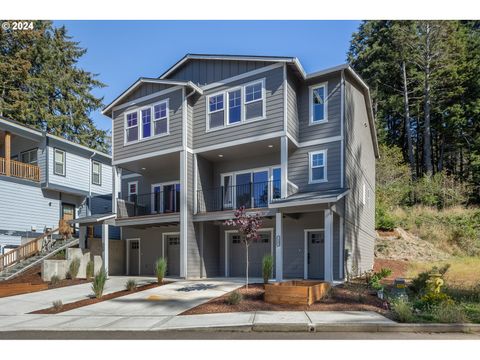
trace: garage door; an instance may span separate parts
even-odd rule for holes
[[[262,277],[262,262],[263,256],[272,253],[272,246],[271,231],[262,231],[260,234],[260,239],[252,243],[249,248],[249,277]],[[245,277],[246,260],[245,245],[241,237],[238,233],[229,233],[228,238],[230,250],[230,276],[235,277]]]

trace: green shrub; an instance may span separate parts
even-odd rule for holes
[[[155,271],[157,278],[159,284],[162,284],[167,268],[167,259],[162,257],[163,258],[158,258],[155,264]]]
[[[75,279],[77,276],[79,271],[80,265],[80,259],[76,257],[75,258],[74,257],[70,263],[69,268],[69,269],[67,274],[70,279]]]
[[[262,260],[262,271],[263,275],[264,283],[267,284],[270,277],[271,277],[273,268],[273,257],[270,255],[265,255]]]
[[[98,299],[102,297],[104,289],[105,284],[107,279],[107,276],[104,270],[105,269],[101,269],[95,276],[92,283],[92,289],[96,298]]]
[[[375,219],[376,225],[375,223],[376,229],[380,230],[389,231],[393,230],[396,226],[396,224],[395,220],[388,210],[385,209],[384,205],[380,204],[377,204],[376,208]]]
[[[57,286],[60,282],[61,281],[59,277],[56,275],[52,275],[50,279],[50,284],[53,286]]]
[[[447,302],[444,302],[433,308],[432,312],[438,322],[443,323],[463,323],[467,321],[467,318],[462,308],[452,302],[451,303]]]
[[[57,300],[52,302],[52,306],[55,311],[59,311],[63,308],[63,304],[61,300]]]
[[[238,291],[234,291],[230,293],[227,298],[227,303],[230,305],[236,305],[240,303],[243,299],[243,295],[239,292]]]
[[[378,272],[376,272],[371,275],[369,281],[369,285],[374,289],[378,291],[379,290],[383,290],[383,286],[380,282],[382,279],[387,277],[391,275],[392,274],[392,270],[388,268],[383,268]]]
[[[421,310],[431,310],[439,306],[455,304],[451,297],[443,293],[429,292],[424,295],[415,303],[415,307]]]
[[[406,300],[402,299],[397,299],[399,300],[396,300],[391,303],[392,309],[392,310],[397,321],[404,323],[410,323],[415,322],[415,318],[411,304]]]
[[[87,264],[86,269],[86,275],[87,279],[91,279],[94,275],[94,263],[93,261],[89,261]]]
[[[418,274],[416,278],[413,279],[409,287],[412,292],[417,295],[421,295],[425,293],[428,287],[428,281],[431,275],[436,273],[440,274],[443,279],[445,274],[448,270],[450,268],[450,264],[446,264],[439,268],[435,266],[431,269],[427,271]]]
[[[136,288],[137,284],[136,280],[132,279],[128,279],[125,285],[125,289],[128,291],[132,291]]]

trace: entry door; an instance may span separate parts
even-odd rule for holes
[[[129,275],[140,275],[139,270],[139,261],[140,243],[138,239],[134,240],[130,240],[129,243]]]
[[[271,254],[271,233],[262,231],[259,240],[251,243],[249,247],[249,277],[262,277],[262,260],[264,255]],[[238,233],[229,233],[230,249],[230,276],[235,277],[241,277],[245,276],[246,264],[246,254],[245,245]]]
[[[308,250],[307,258],[308,264],[308,277],[312,279],[324,279],[324,231],[309,231],[307,236]]]
[[[70,204],[62,203],[62,219],[67,221],[69,220],[73,220],[75,217],[75,205]]]
[[[165,239],[166,243],[167,263],[167,276],[179,276],[180,272],[180,240],[179,235],[167,235]]]

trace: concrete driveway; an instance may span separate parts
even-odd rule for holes
[[[206,280],[182,280],[166,285],[95,304],[64,312],[57,316],[63,315],[68,316],[73,315],[100,316],[112,315],[125,316],[168,316],[177,315],[193,307],[197,306],[214,298],[234,290],[244,285],[244,279],[210,279]]]

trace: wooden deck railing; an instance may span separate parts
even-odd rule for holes
[[[0,271],[21,261],[27,258],[35,255],[39,253],[42,249],[42,245],[44,238],[50,236],[54,233],[58,231],[58,228],[43,234],[35,239],[28,242],[18,247],[3,255],[0,255]]]
[[[28,164],[13,160],[10,160],[10,176],[19,178],[26,179],[38,182],[40,181],[40,168],[36,165]],[[0,158],[0,174],[4,175],[8,175],[6,170],[7,162],[5,158]]]

